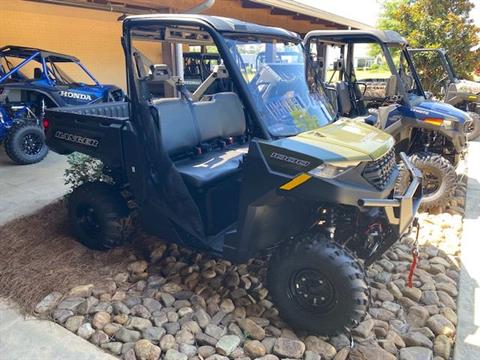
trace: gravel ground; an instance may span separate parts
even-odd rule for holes
[[[402,242],[395,245],[378,261],[367,270],[371,288],[372,304],[366,319],[351,333],[328,338],[294,331],[281,320],[264,287],[265,262],[257,259],[238,266],[185,249],[155,241],[148,252],[148,262],[132,255],[129,264],[111,279],[75,287],[65,294],[53,292],[44,298],[36,307],[36,313],[42,316],[49,316],[69,330],[123,359],[132,360],[242,359],[256,359],[271,360],[281,359],[388,360],[392,359],[411,360],[449,360],[452,356],[457,323],[456,302],[458,291],[460,237],[466,184],[461,182],[452,206],[445,213],[431,214],[420,213],[419,258],[413,288],[406,287],[406,283],[412,256],[413,233]]]

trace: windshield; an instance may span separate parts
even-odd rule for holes
[[[92,78],[80,65],[75,62],[61,62],[47,61],[47,67],[49,74],[50,79],[54,80],[57,85],[73,85],[71,84],[80,85],[95,85],[96,83]]]
[[[306,78],[306,67],[303,49],[300,44],[272,39],[249,37],[227,38],[227,44],[234,58],[253,97],[262,120],[266,125],[271,135],[276,136],[290,136],[327,125],[335,119],[334,111],[327,98],[321,86],[309,87]]]
[[[416,72],[416,69],[410,56],[406,48],[392,47],[388,48],[392,56],[393,61],[399,76],[407,93],[416,95],[423,96],[423,88],[418,80],[418,76]]]
[[[448,70],[446,69],[447,72],[449,70],[454,78],[457,78],[457,76],[455,72],[454,68],[449,56],[446,53],[444,54],[447,65],[449,68]]]

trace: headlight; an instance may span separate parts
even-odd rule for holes
[[[313,169],[308,172],[311,175],[315,177],[322,178],[334,178],[351,169],[355,167],[357,165],[348,165],[338,164],[334,165],[326,163],[324,163]]]
[[[456,121],[451,119],[445,119],[443,122],[442,126],[447,129],[454,129],[455,127],[455,125]]]

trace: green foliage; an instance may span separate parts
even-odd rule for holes
[[[73,189],[85,182],[94,181],[103,181],[109,183],[113,183],[113,179],[103,173],[104,166],[102,162],[87,155],[79,153],[70,154],[67,159],[69,166],[65,171],[64,176],[66,185],[69,185]]]
[[[445,48],[448,53],[459,78],[470,79],[475,68],[480,66],[480,51],[470,51],[470,49],[478,44],[479,40],[477,33],[480,29],[476,26],[470,17],[470,13],[474,6],[470,0],[384,0],[383,5],[383,11],[378,23],[379,28],[397,31],[407,39],[411,47],[418,48]],[[415,63],[423,84],[427,90],[437,90],[441,88],[438,81],[445,76],[443,70],[433,65],[431,55],[415,57]]]

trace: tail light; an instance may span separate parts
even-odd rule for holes
[[[44,130],[47,130],[49,126],[49,120],[45,118],[44,118],[42,122]]]

